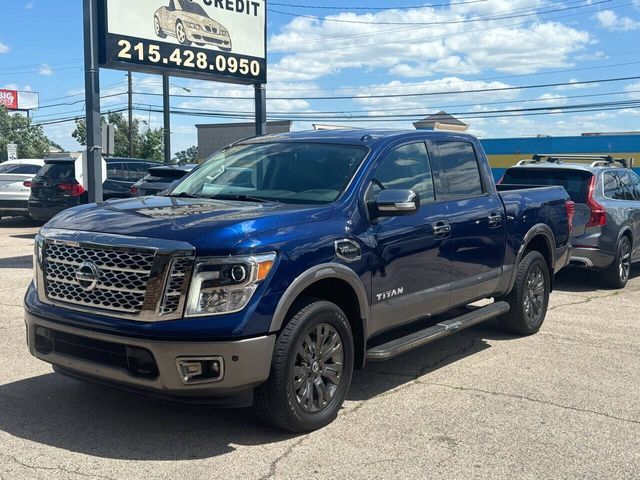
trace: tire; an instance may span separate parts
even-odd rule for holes
[[[182,22],[178,21],[176,24],[176,37],[179,43],[186,46],[191,45],[191,42],[187,37],[186,31],[184,26]]]
[[[159,38],[163,39],[167,38],[167,34],[165,33],[164,32],[161,26],[159,18],[156,15],[154,18],[154,29],[156,34]]]
[[[354,348],[352,331],[346,316],[338,306],[330,302],[311,298],[304,298],[294,304],[292,317],[279,335],[275,345],[269,379],[255,391],[254,409],[259,419],[272,426],[293,432],[307,432],[319,429],[331,423],[336,417],[348,393],[354,368]],[[326,356],[317,356],[318,343]],[[340,373],[340,361],[343,367]]]
[[[631,264],[631,242],[627,236],[623,236],[618,243],[616,250],[616,255],[614,260],[610,266],[601,272],[600,276],[603,284],[607,287],[615,289],[621,289],[625,287],[629,279]]]
[[[548,306],[550,290],[550,275],[548,266],[542,254],[536,251],[531,251],[524,256],[517,268],[516,279],[512,291],[501,300],[508,302],[511,307],[508,313],[498,318],[503,329],[511,333],[522,335],[531,335],[538,332],[544,321]]]

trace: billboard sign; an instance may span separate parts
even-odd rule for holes
[[[18,110],[18,92],[13,90],[6,90],[2,89],[0,92],[0,105],[5,106],[9,110]]]
[[[100,26],[100,65],[109,68],[246,84],[266,83],[266,0],[100,0],[99,6]]]
[[[8,90],[6,89],[0,89],[0,105],[4,106],[9,110],[22,110],[22,111],[39,109],[39,96],[37,92]]]

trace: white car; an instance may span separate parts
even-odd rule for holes
[[[0,218],[10,216],[28,216],[28,202],[30,194],[30,182],[44,164],[44,161],[40,159],[22,159],[18,160],[12,160],[0,163]]]

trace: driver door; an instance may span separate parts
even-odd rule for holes
[[[374,177],[367,192],[368,199],[373,201],[382,189],[411,189],[420,195],[420,207],[416,215],[384,218],[379,218],[372,223],[368,233],[376,241],[372,257],[372,301],[370,334],[374,334],[431,314],[436,314],[447,310],[449,305],[451,273],[450,248],[450,232],[448,228],[446,203],[436,201],[433,180],[426,144],[422,142],[401,145],[389,152],[375,169]]]

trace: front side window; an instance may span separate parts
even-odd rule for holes
[[[345,188],[368,153],[368,149],[359,146],[335,144],[281,142],[238,145],[216,153],[195,172],[176,186],[170,195],[193,196],[207,198],[234,198],[249,197],[262,200],[296,204],[321,204],[334,202]]]
[[[474,148],[471,143],[458,141],[436,142],[438,157],[434,162],[434,172],[436,176],[436,189],[439,194],[441,189],[443,194],[450,198],[462,198],[478,196],[483,194],[483,190],[479,167]]]
[[[421,142],[398,147],[385,157],[376,170],[373,182],[373,187],[375,194],[382,189],[408,189],[413,190],[419,194],[422,203],[435,200],[434,188],[427,150],[425,143]]]
[[[634,190],[634,196],[636,200],[640,201],[640,178],[634,171],[630,172],[629,173]]]

